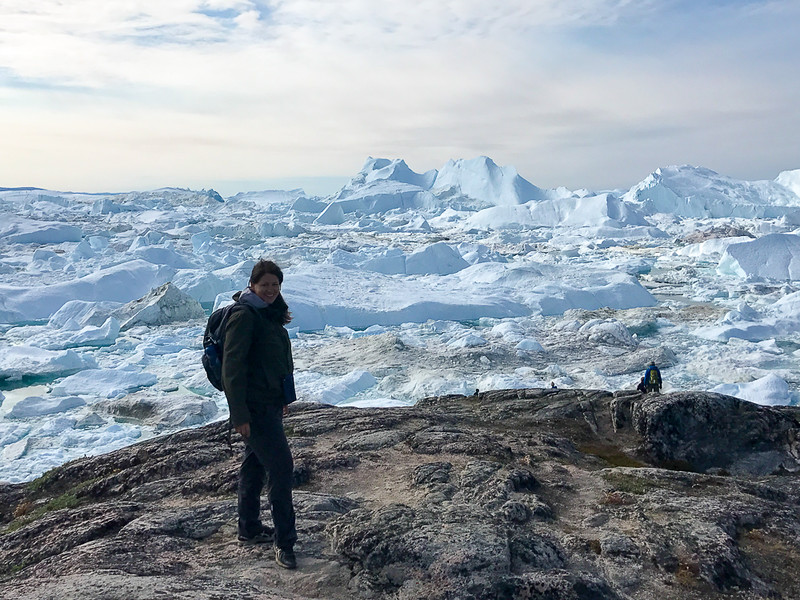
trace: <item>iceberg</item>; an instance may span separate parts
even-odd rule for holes
[[[772,181],[759,181],[753,182],[736,180],[719,174],[707,168],[684,165],[667,167],[658,169],[640,183],[634,186],[623,196],[623,200],[638,204],[645,215],[660,213],[692,218],[747,218],[751,219],[784,218],[791,223],[800,224],[800,197],[782,184]]]
[[[15,418],[15,419],[53,414],[63,412],[78,407],[83,406],[87,403],[81,398],[76,396],[71,396],[59,398],[46,398],[33,396],[25,398],[17,403],[8,414],[6,418]]]
[[[794,398],[786,381],[774,374],[770,374],[751,382],[745,383],[722,384],[713,387],[710,391],[737,397],[757,404],[769,406],[788,405],[793,404]]]
[[[13,218],[6,221],[0,231],[0,240],[10,243],[27,244],[59,244],[65,242],[80,242],[83,236],[81,228],[61,222],[36,221],[27,219]]]
[[[85,396],[103,398],[111,398],[121,396],[138,389],[151,386],[157,384],[157,378],[155,374],[129,369],[100,369],[96,368],[81,371],[64,379],[52,387],[51,394],[55,396]]]
[[[0,347],[0,380],[19,380],[25,377],[43,377],[54,378],[85,369],[97,367],[96,360],[91,356],[71,350],[54,351],[26,345]]]
[[[720,274],[743,278],[756,277],[777,280],[800,280],[800,235],[775,233],[766,235],[755,240],[731,244],[726,247],[722,255],[717,269]]]

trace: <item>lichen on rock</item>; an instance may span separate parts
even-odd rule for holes
[[[438,600],[453,599],[644,600],[800,598],[800,484],[799,473],[800,408],[758,406],[719,394],[691,392],[647,396],[592,390],[530,390],[491,390],[475,396],[430,397],[409,408],[340,408],[298,401],[284,420],[294,457],[299,569],[290,573],[275,566],[270,547],[240,546],[236,541],[235,495],[242,442],[226,445],[227,423],[220,422],[145,441],[109,454],[72,461],[25,485],[0,484],[0,598],[79,598],[83,600],[157,598],[287,598]]]

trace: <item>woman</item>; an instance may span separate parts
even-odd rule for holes
[[[232,311],[226,327],[222,372],[223,386],[229,406],[232,426],[245,440],[245,451],[238,482],[238,539],[245,543],[264,543],[272,541],[272,531],[260,521],[260,496],[266,480],[274,528],[274,545],[277,563],[284,568],[296,569],[296,560],[293,548],[297,538],[292,500],[293,460],[283,428],[284,402],[283,379],[294,371],[290,340],[284,325],[291,320],[287,305],[280,294],[284,274],[275,262],[261,259],[253,268],[247,288],[234,296],[234,300],[250,308]]]

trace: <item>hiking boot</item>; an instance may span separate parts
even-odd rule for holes
[[[253,536],[248,537],[241,534],[238,535],[238,541],[245,545],[249,545],[271,543],[274,541],[274,532],[271,530],[265,528],[265,529]]]
[[[296,556],[293,550],[286,550],[275,547],[275,553],[276,563],[280,566],[287,569],[295,569],[297,566]]]

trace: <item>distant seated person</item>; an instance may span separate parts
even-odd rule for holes
[[[636,389],[640,392],[642,393],[646,393],[647,391],[647,387],[645,383],[645,379],[646,378],[642,377],[639,382]]]
[[[649,392],[660,392],[662,385],[662,380],[659,369],[652,360],[645,373],[644,379],[646,390]]]

